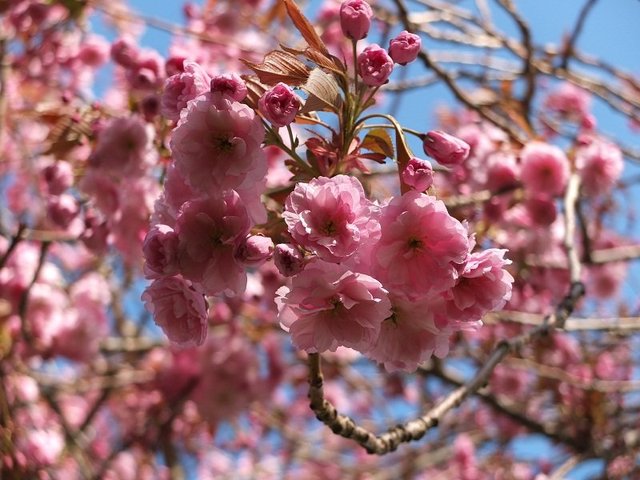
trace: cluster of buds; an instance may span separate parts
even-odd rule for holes
[[[376,44],[371,44],[360,53],[357,58],[358,72],[366,85],[373,87],[379,87],[387,82],[394,68],[394,63],[405,65],[415,60],[421,50],[421,40],[419,36],[408,31],[404,31],[390,41],[388,51]],[[363,39],[368,35],[373,15],[373,11],[370,5],[364,0],[347,0],[342,3],[340,10],[340,23],[345,36],[355,42]]]

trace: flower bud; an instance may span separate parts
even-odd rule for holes
[[[42,173],[48,189],[48,192],[53,195],[60,195],[73,184],[73,173],[71,165],[69,162],[59,161],[44,168]]]
[[[415,60],[421,48],[421,40],[419,36],[405,30],[396,37],[390,41],[389,50],[389,54],[393,61],[401,65],[404,65]]]
[[[433,183],[433,168],[429,162],[412,156],[402,173],[402,181],[407,185],[417,190],[422,192],[428,189]]]
[[[275,126],[282,127],[291,123],[294,119],[301,105],[301,101],[289,86],[281,82],[276,85],[270,90],[264,93],[259,100],[259,110],[262,115]]]
[[[294,276],[302,270],[304,266],[304,257],[300,251],[297,248],[290,244],[279,244],[275,246],[274,257],[274,262],[279,271],[283,276],[288,277]]]
[[[441,164],[447,166],[452,166],[461,164],[468,156],[470,151],[470,147],[465,141],[441,131],[431,131],[426,134],[423,142],[423,146],[425,153],[433,158]]]
[[[358,56],[358,67],[360,75],[367,86],[380,86],[386,83],[393,70],[394,63],[385,50],[375,43],[366,48]]]
[[[144,240],[142,248],[145,259],[144,271],[146,278],[158,278],[177,274],[179,269],[178,264],[178,236],[172,228],[166,225],[161,224],[157,224],[149,230]]]
[[[237,261],[244,266],[249,267],[258,267],[273,256],[274,248],[274,244],[271,238],[259,235],[249,235],[238,247],[234,255]]]
[[[139,55],[139,49],[128,39],[122,38],[115,41],[111,46],[110,52],[112,60],[117,64],[126,68],[131,68],[136,65]]]
[[[554,201],[552,197],[541,194],[530,197],[526,200],[524,204],[526,210],[534,224],[538,226],[548,226],[554,223],[557,217],[557,209]]]
[[[47,206],[47,214],[50,220],[56,225],[62,228],[66,229],[78,214],[80,210],[79,204],[75,198],[67,193],[59,196],[51,196],[48,201]]]
[[[210,89],[211,93],[217,93],[224,97],[228,97],[234,101],[241,102],[247,96],[247,88],[245,83],[240,76],[234,73],[230,73],[228,74],[224,74],[218,75],[212,78],[210,84]]]
[[[342,30],[345,36],[354,40],[359,40],[366,37],[370,28],[373,12],[369,4],[363,0],[345,0],[340,7],[340,21]]]
[[[85,215],[85,229],[80,238],[87,248],[94,253],[102,255],[107,248],[109,243],[110,232],[107,220],[99,217],[93,209],[88,209]]]
[[[185,109],[189,101],[208,91],[211,80],[209,76],[201,66],[195,62],[189,61],[184,62],[183,72],[169,77],[165,82],[161,100],[161,108],[162,114],[171,120],[177,122],[183,109]]]

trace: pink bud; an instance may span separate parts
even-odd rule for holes
[[[127,39],[121,38],[113,43],[110,51],[112,60],[119,65],[127,68],[131,68],[135,66],[137,62],[139,54],[139,50]]]
[[[168,77],[178,74],[183,73],[185,70],[184,65],[184,61],[187,60],[185,57],[179,56],[173,56],[168,58],[165,62],[165,72]]]
[[[525,208],[534,224],[540,226],[548,226],[554,223],[557,217],[557,209],[552,197],[545,195],[536,195],[525,200]]]
[[[433,158],[441,164],[447,166],[452,166],[461,164],[468,156],[470,151],[470,147],[465,141],[441,131],[431,131],[426,134],[423,142],[423,146],[425,153]]]
[[[146,122],[153,122],[156,116],[160,113],[161,107],[161,100],[159,96],[155,94],[150,94],[143,98],[140,103],[140,110]]]
[[[249,267],[255,267],[259,266],[272,257],[274,250],[274,244],[271,238],[259,235],[249,235],[238,247],[234,255],[237,261],[244,266]]]
[[[294,276],[302,270],[304,266],[304,258],[301,252],[297,248],[290,244],[279,244],[275,246],[274,258],[274,262],[279,271],[283,276],[288,277]]]
[[[110,48],[109,43],[101,37],[94,36],[90,36],[87,41],[82,44],[77,58],[84,64],[94,68],[100,66],[108,60]]]
[[[88,249],[97,254],[102,254],[107,248],[109,241],[110,230],[106,219],[99,218],[94,210],[89,209],[85,214],[85,229],[80,238]]]
[[[369,4],[363,0],[345,0],[340,7],[340,19],[342,31],[346,37],[355,40],[359,40],[366,37],[370,28],[373,12]]]
[[[142,299],[145,304],[145,308],[153,314],[155,323],[160,326],[171,342],[180,347],[189,347],[201,345],[207,336],[207,306],[204,296],[193,287],[191,283],[178,276],[157,279],[143,292]]]
[[[70,162],[60,161],[50,165],[43,169],[43,176],[48,188],[49,193],[53,195],[59,195],[72,185],[73,181],[73,174]]]
[[[380,86],[386,83],[393,70],[394,63],[385,50],[375,43],[366,48],[358,56],[358,67],[360,75],[367,86]]]
[[[429,162],[412,156],[402,173],[402,181],[407,185],[421,192],[427,190],[433,183],[433,168]]]
[[[419,36],[405,30],[396,37],[390,41],[389,52],[390,57],[397,63],[401,65],[404,65],[415,60],[421,48],[421,40]]]
[[[48,201],[47,208],[47,215],[54,224],[62,228],[67,228],[78,214],[80,210],[77,200],[73,196],[66,194],[58,196],[51,196]]]
[[[263,94],[259,101],[259,110],[262,115],[275,126],[282,127],[291,123],[294,119],[301,105],[301,101],[289,86],[281,82],[268,91]]]
[[[210,89],[211,93],[219,93],[224,97],[228,97],[235,101],[240,102],[247,96],[247,88],[245,83],[240,76],[234,73],[230,73],[228,74],[222,74],[212,78],[210,84]]]
[[[146,278],[157,278],[174,275],[178,273],[178,246],[179,240],[177,235],[171,227],[161,224],[157,224],[149,230],[144,240],[142,248],[145,259],[144,271]]]

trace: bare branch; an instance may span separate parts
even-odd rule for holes
[[[576,24],[571,35],[565,44],[561,62],[561,68],[566,69],[573,54],[577,40],[581,33],[589,13],[595,5],[597,0],[588,0],[580,11]]]

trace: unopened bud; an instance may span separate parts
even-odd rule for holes
[[[279,271],[283,276],[288,277],[294,276],[302,270],[304,266],[304,257],[298,249],[292,245],[288,244],[279,244],[275,246],[274,258],[274,262]]]
[[[425,137],[423,142],[423,146],[425,153],[433,158],[441,164],[447,166],[453,166],[461,164],[468,156],[470,151],[470,147],[465,141],[441,131],[429,131]]]
[[[340,10],[340,21],[342,30],[345,36],[354,40],[359,40],[366,37],[371,25],[371,19],[373,16],[373,12],[369,4],[363,0],[347,0],[342,3]]]
[[[419,191],[423,192],[429,188],[433,183],[433,169],[430,162],[414,157],[412,157],[407,164],[402,173],[402,181],[407,185]]]
[[[249,235],[237,249],[235,253],[235,257],[238,262],[247,267],[255,267],[259,266],[272,257],[274,252],[274,244],[271,238],[258,235]]]
[[[389,50],[389,54],[393,61],[401,65],[405,65],[415,60],[421,48],[421,40],[419,36],[405,30],[396,37],[390,41]]]

